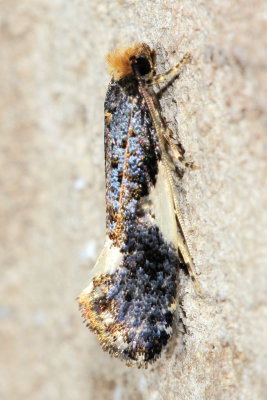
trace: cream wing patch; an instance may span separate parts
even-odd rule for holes
[[[111,240],[107,236],[105,240],[104,246],[93,268],[90,272],[89,277],[89,283],[87,287],[83,291],[81,295],[88,294],[93,289],[93,285],[92,280],[94,277],[106,274],[112,275],[118,268],[122,264],[123,258],[123,254],[121,253],[119,248],[114,246]]]
[[[155,222],[159,228],[164,238],[168,243],[172,243],[177,248],[178,234],[177,223],[174,205],[173,200],[172,192],[168,178],[167,172],[165,166],[161,160],[158,165],[158,169],[157,180],[155,186],[151,188],[149,195],[144,199],[143,208],[151,208],[151,215],[154,216]]]

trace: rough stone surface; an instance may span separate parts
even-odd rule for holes
[[[58,400],[146,399],[189,400],[265,400],[267,391],[266,371],[267,367],[267,310],[266,301],[267,279],[266,243],[267,235],[266,197],[267,153],[266,81],[267,13],[266,0],[237,1],[97,0],[1,0],[0,71],[1,79],[0,116],[1,142],[0,253],[1,277],[0,332],[1,348],[0,398],[4,400]],[[143,40],[155,48],[159,55],[159,72],[171,66],[189,49],[194,60],[161,98],[164,113],[186,150],[186,154],[202,169],[186,172],[177,189],[191,246],[191,251],[200,273],[199,279],[204,289],[203,299],[195,295],[190,281],[184,276],[180,311],[177,315],[176,333],[160,360],[146,371],[130,369],[101,350],[97,340],[82,324],[75,298],[87,282],[88,274],[103,244],[105,224],[103,133],[103,102],[109,78],[105,71],[104,55],[116,45]],[[179,319],[183,321],[186,331],[181,333]]]

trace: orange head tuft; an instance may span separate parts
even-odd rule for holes
[[[106,58],[108,65],[108,70],[109,72],[115,80],[119,80],[133,73],[132,64],[132,59],[135,58],[139,62],[140,60],[140,75],[154,74],[155,57],[155,53],[147,44],[143,43],[137,43],[131,47],[117,48],[112,52],[108,54]]]

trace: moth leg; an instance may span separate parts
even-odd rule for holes
[[[185,264],[189,275],[193,284],[194,288],[196,294],[201,295],[202,291],[201,286],[198,280],[198,275],[196,271],[195,265],[191,256],[190,253],[187,243],[188,243],[185,237],[184,238],[184,231],[182,227],[183,223],[181,223],[181,215],[178,209],[176,209],[177,224],[182,228],[182,232],[183,234],[180,235],[178,246],[179,252],[180,253]]]
[[[194,288],[196,294],[201,295],[202,293],[202,289],[200,283],[199,283],[195,267],[193,263],[189,263],[191,264],[187,264],[187,267],[188,273],[192,281]]]
[[[177,65],[173,67],[168,71],[164,73],[156,75],[152,78],[146,81],[146,83],[148,86],[152,86],[152,85],[161,83],[165,81],[169,76],[179,73],[182,68],[190,61],[191,57],[191,56],[190,52],[186,52],[182,59]]]
[[[185,235],[185,233],[182,220],[181,219],[181,215],[179,209],[175,209],[176,216],[179,233],[178,234],[178,253],[182,259],[186,267],[186,269],[191,280],[194,288],[194,290],[197,295],[201,295],[203,293],[202,290],[201,285],[199,281],[197,272],[192,258],[190,254],[190,251],[188,245],[188,241]]]
[[[195,293],[199,295],[203,294],[202,293],[202,289],[198,279],[198,276],[195,267],[194,262],[193,262],[191,257],[190,256],[190,261],[186,263],[187,270],[192,282],[194,289]]]
[[[196,166],[193,162],[189,161],[186,160],[184,156],[184,150],[180,149],[178,145],[173,142],[174,138],[173,132],[172,132],[170,128],[166,128],[162,129],[162,135],[164,138],[166,142],[171,149],[175,159],[176,159],[184,165],[184,166],[193,170],[199,169],[201,167]]]

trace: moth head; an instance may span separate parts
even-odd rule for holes
[[[155,66],[156,58],[155,51],[148,46],[147,44],[143,43],[138,43],[133,46],[125,48],[118,48],[113,51],[107,55],[107,60],[109,72],[115,80],[119,80],[127,76],[133,75],[134,71],[133,66],[136,68],[141,76],[145,76],[148,78],[152,77],[155,73]]]

